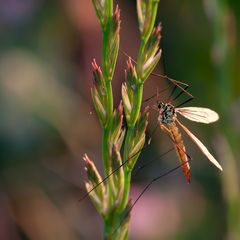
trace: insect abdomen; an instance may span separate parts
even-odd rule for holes
[[[179,159],[182,164],[183,164],[182,167],[183,172],[186,178],[188,183],[190,183],[190,167],[188,161],[188,156],[187,158],[185,147],[182,138],[181,134],[178,129],[178,128],[175,123],[172,123],[168,125],[168,127],[170,131],[175,144],[175,148]]]

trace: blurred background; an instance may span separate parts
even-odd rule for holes
[[[95,57],[100,64],[101,44],[101,31],[90,0],[64,0],[58,1],[36,0],[0,0],[0,156],[0,240],[50,240],[101,239],[102,222],[88,198],[79,203],[78,199],[84,195],[84,182],[86,178],[82,157],[85,151],[94,161],[101,170],[101,130],[92,105],[90,91],[92,84],[91,60]],[[192,182],[188,186],[180,169],[158,181],[144,194],[132,212],[130,239],[221,239],[234,240],[240,239],[240,193],[239,170],[240,114],[240,46],[239,42],[240,24],[240,2],[236,0],[227,0],[172,1],[160,0],[158,20],[162,22],[162,43],[164,64],[159,64],[155,71],[190,84],[189,90],[196,98],[187,106],[200,106],[212,108],[220,113],[220,119],[216,124],[206,125],[183,121],[206,145],[223,166],[224,172],[220,172],[206,160],[188,138],[184,136],[187,151],[192,157],[191,168]],[[170,148],[173,143],[159,130],[154,134],[151,146],[143,151],[138,164],[156,160],[134,176],[131,197],[134,201],[144,186],[153,178],[178,165],[177,155],[173,152],[160,159],[160,155]],[[118,0],[121,11],[121,49],[136,59],[139,41],[135,1]],[[115,107],[120,102],[120,88],[123,81],[126,57],[120,52],[113,83]],[[165,80],[150,76],[145,86],[144,97],[148,97],[155,93],[157,88],[162,89],[170,84]],[[151,113],[150,129],[156,125],[156,113]]]

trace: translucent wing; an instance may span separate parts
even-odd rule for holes
[[[219,115],[214,111],[210,109],[206,108],[198,107],[185,107],[183,108],[176,108],[176,112],[179,113],[186,118],[192,121],[204,123],[208,124],[216,121],[219,119]]]
[[[176,120],[178,123],[183,129],[192,140],[198,147],[201,151],[209,160],[211,162],[219,169],[222,171],[223,170],[221,166],[216,159],[212,156],[208,150],[198,138],[187,129],[184,125],[179,122],[180,121],[176,119]]]

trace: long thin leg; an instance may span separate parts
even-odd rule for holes
[[[180,104],[175,107],[175,108],[179,108],[179,107],[184,105],[189,102],[193,100],[193,97],[191,97],[189,98]]]
[[[130,214],[134,207],[143,195],[153,183],[172,173],[181,168],[190,161],[192,160],[190,158],[189,160],[169,170],[165,172],[157,177],[152,179],[143,189],[139,195],[135,200],[131,206],[132,207],[129,207],[128,211],[126,211],[120,222],[119,227],[114,230],[113,234],[117,231],[124,221],[126,217]]]
[[[184,92],[182,91],[180,91],[180,93],[172,99],[172,102],[178,99]],[[184,89],[185,90],[190,86],[185,86]]]
[[[142,196],[151,185],[158,180],[164,177],[165,176],[166,176],[180,168],[184,165],[188,163],[191,159],[189,159],[189,160],[179,165],[174,168],[171,169],[155,178],[152,179],[144,188],[137,198],[132,205],[130,209],[131,210],[132,210],[134,206],[135,206],[137,202]]]
[[[132,177],[136,177],[136,175],[138,175],[141,170],[149,165],[163,157],[169,153],[174,150],[174,147],[171,148],[156,158],[154,158],[154,159],[143,164],[139,166],[138,166],[136,171],[132,176]]]
[[[115,173],[128,162],[134,157],[138,154],[150,144],[151,140],[151,137],[144,146],[138,151],[130,157],[115,169],[107,176],[105,177],[90,190],[85,194],[78,200],[80,202],[84,200],[87,196],[99,186],[104,183],[107,179]]]
[[[188,84],[181,82],[171,78],[166,75],[157,74],[155,73],[151,73],[151,75],[158,77],[164,78],[169,80],[171,83],[175,85],[181,90],[188,95],[188,96],[193,97],[193,95],[189,93],[189,92],[184,89],[185,88],[180,85],[186,86],[190,86]]]
[[[166,54],[162,53],[162,57],[163,71],[165,74],[167,72],[165,59],[165,55]],[[170,102],[171,97],[172,97],[175,92],[177,88],[177,84],[176,86],[175,84],[167,100],[167,102]]]
[[[128,162],[134,157],[141,152],[141,151],[149,146],[151,142],[151,139],[154,134],[155,133],[158,126],[158,124],[157,124],[151,133],[149,138],[141,149],[134,154],[125,161],[110,173],[109,175],[105,177],[90,190],[85,194],[84,195],[84,196],[79,199],[79,202],[83,201],[87,196],[99,186],[104,183],[107,179],[115,173]]]
[[[175,84],[168,98],[167,102],[170,102],[170,100],[177,88],[177,86]],[[172,101],[171,100],[171,102],[172,102]]]
[[[156,97],[157,97],[157,95],[162,93],[169,89],[170,87],[169,86],[160,91],[156,91],[158,92],[156,93],[151,96],[147,98],[142,101],[143,103],[147,102],[152,99]]]
[[[191,97],[194,97],[191,94],[182,87],[181,86],[181,85],[186,86],[188,86],[188,84],[182,82],[169,77],[166,75],[165,75],[154,73],[152,71],[151,75],[154,76],[162,78],[167,79],[173,84],[176,86],[185,93]],[[137,63],[134,59],[129,56],[126,52],[122,51],[124,55],[131,59],[135,64]]]

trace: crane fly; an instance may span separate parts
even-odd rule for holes
[[[188,156],[186,153],[185,146],[181,134],[179,130],[178,125],[183,129],[190,138],[211,163],[215,165],[216,167],[222,171],[222,167],[221,166],[204,145],[193,133],[178,120],[177,113],[192,121],[208,124],[217,121],[219,118],[218,114],[214,111],[210,109],[206,108],[198,107],[185,107],[181,108],[175,107],[170,103],[164,103],[158,101],[157,105],[158,111],[158,122],[161,129],[170,137],[174,144],[175,149],[179,159],[182,164],[182,170],[185,176],[188,183],[190,183],[190,168],[188,160]]]
[[[177,154],[180,161],[180,165],[164,173],[159,176],[152,179],[143,189],[139,195],[130,207],[126,212],[124,216],[127,217],[133,209],[133,208],[150,186],[155,182],[159,180],[163,177],[171,173],[181,167],[188,183],[190,183],[190,168],[189,164],[191,157],[186,153],[185,146],[183,142],[181,134],[177,125],[181,126],[181,127],[197,146],[201,151],[208,159],[209,161],[222,171],[222,167],[221,166],[204,145],[194,134],[177,119],[177,113],[192,121],[203,123],[207,124],[215,122],[219,119],[219,115],[214,111],[210,109],[206,108],[198,107],[178,107],[192,100],[191,96],[189,98],[177,107],[175,107],[170,103],[172,102],[164,103],[157,100],[158,119],[158,123],[160,127],[164,132],[168,134],[174,144],[175,149]],[[182,94],[182,92],[172,99],[175,100]],[[168,99],[170,99],[174,92],[176,88],[175,87]],[[158,97],[159,90],[156,94],[152,95]],[[120,224],[121,225],[124,219],[124,217]]]

